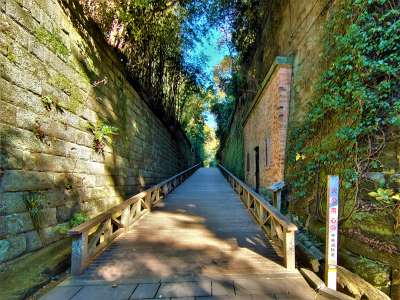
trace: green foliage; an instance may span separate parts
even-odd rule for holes
[[[60,55],[62,57],[66,58],[70,53],[68,49],[64,44],[61,37],[60,36],[57,32],[52,33],[50,32],[42,26],[41,26],[36,29],[34,33],[39,42],[40,42],[46,46],[55,53]]]
[[[56,231],[61,234],[67,234],[69,230],[89,220],[89,218],[86,214],[82,212],[77,212],[79,213],[75,213],[69,221],[69,222],[65,224],[61,224],[57,225]]]
[[[97,153],[104,153],[104,149],[106,144],[112,144],[112,136],[118,135],[118,128],[115,127],[110,125],[103,122],[100,122],[96,125],[90,124],[89,127],[90,131],[93,133],[94,137],[94,149],[95,149]]]
[[[393,189],[389,188],[378,188],[376,191],[370,192],[367,194],[370,196],[376,199],[376,200],[385,204],[394,204],[399,201],[400,201],[400,193],[395,193]]]
[[[36,230],[39,230],[41,226],[43,218],[43,195],[42,195],[38,193],[31,192],[29,193],[24,195],[23,200],[25,204],[27,210],[31,218],[32,222],[33,225]]]
[[[234,107],[235,103],[232,97],[226,97],[215,100],[211,107],[211,111],[214,115],[216,120],[217,126],[216,134],[219,139],[221,143],[224,143],[228,133],[232,115],[234,111]]]
[[[271,201],[272,201],[273,197],[273,193],[266,187],[262,187],[261,189],[260,187],[260,193],[266,200]]]
[[[65,76],[61,74],[57,74],[57,75],[53,77],[50,79],[50,83],[61,90],[67,95],[68,95],[69,99],[68,103],[63,106],[65,109],[70,111],[74,113],[76,113],[77,110],[83,102],[82,96],[78,86],[66,77]],[[58,103],[52,100],[53,103]],[[57,104],[59,108],[60,107],[62,106]]]
[[[225,167],[229,170],[239,178],[243,180],[244,178],[244,158],[243,131],[239,127],[233,126],[229,135],[225,141],[224,148],[223,157],[217,157],[223,161]]]
[[[42,102],[46,109],[46,110],[50,111],[52,107],[53,101],[52,97],[47,95],[41,98]]]
[[[77,212],[79,213],[75,213],[69,222],[71,228],[73,228],[89,220],[89,218],[86,214],[82,212]]]
[[[197,64],[185,64],[183,60],[183,49],[189,34],[194,35],[194,31],[185,29],[183,24],[200,11],[196,4],[203,1],[147,0],[111,0],[106,3],[102,1],[82,1],[85,13],[91,17],[100,27],[108,42],[122,53],[130,74],[142,87],[142,91],[146,91],[147,100],[153,110],[166,121],[172,124],[179,119],[185,105],[186,94],[185,90],[197,85],[195,78],[199,71]],[[186,24],[190,28],[191,21]]]
[[[386,137],[390,129],[399,125],[400,107],[399,92],[400,57],[399,53],[400,37],[400,7],[392,1],[385,0],[357,1],[344,0],[336,3],[332,14],[326,25],[322,65],[324,69],[315,87],[304,122],[291,129],[289,140],[288,170],[287,172],[292,191],[295,199],[308,199],[322,219],[321,202],[325,194],[326,174],[338,174],[341,179],[341,196],[343,207],[347,214],[344,219],[350,216],[357,206],[360,181],[365,177],[367,172],[384,168],[379,157],[385,145]],[[383,189],[373,195],[384,201],[390,197]]]
[[[43,104],[47,111],[51,111],[53,108],[57,111],[62,112],[64,111],[63,108],[54,97],[49,95],[45,95],[44,97],[43,95],[41,99]]]
[[[204,127],[205,137],[206,137],[204,146],[205,152],[204,165],[207,167],[216,167],[217,164],[216,159],[216,153],[218,149],[219,142],[216,136],[215,131],[214,129],[206,125]]]
[[[7,57],[10,62],[15,63],[17,60],[16,56],[11,46],[7,46]]]

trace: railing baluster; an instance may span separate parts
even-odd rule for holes
[[[177,186],[197,170],[200,164],[194,166],[132,197],[120,204],[70,230],[69,234],[72,238],[71,271],[72,275],[77,275],[81,274],[90,261],[95,255],[103,250],[115,238],[123,232],[128,230],[132,226],[134,222],[146,213],[151,211],[153,204],[157,202],[161,199],[160,195],[162,190],[164,197]],[[122,221],[114,220],[114,224],[117,224],[118,229],[113,232],[112,220],[113,216],[117,219],[120,215]],[[91,235],[90,246],[89,245],[89,235]],[[146,207],[142,209],[142,203]],[[98,228],[94,231],[97,226]]]
[[[224,176],[235,192],[239,194],[239,198],[243,201],[245,205],[256,221],[271,239],[278,238],[283,248],[285,265],[288,270],[292,270],[295,269],[295,232],[298,228],[292,223],[274,207],[262,199],[261,196],[256,193],[242,181],[236,177],[221,165],[219,165],[221,171]]]

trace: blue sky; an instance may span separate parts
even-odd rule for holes
[[[229,49],[226,43],[219,43],[223,36],[223,33],[215,27],[211,27],[208,33],[201,38],[200,42],[196,43],[194,47],[190,51],[185,54],[185,60],[196,60],[202,57],[204,57],[205,62],[201,64],[201,67],[205,75],[206,75],[205,82],[206,87],[214,84],[213,78],[213,74],[214,66],[220,63],[225,56],[229,54]],[[207,124],[211,127],[216,128],[217,125],[215,121],[214,117],[211,113],[207,112],[206,114],[207,118]]]

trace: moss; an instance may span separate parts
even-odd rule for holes
[[[223,162],[224,166],[234,174],[241,179],[244,179],[244,162],[243,157],[244,159],[243,138],[243,132],[241,128],[237,128],[236,126],[232,126],[233,130],[230,134],[223,147]]]
[[[66,46],[64,44],[59,34],[56,32],[51,33],[42,26],[36,29],[34,33],[36,38],[38,39],[38,41],[45,45],[55,53],[65,58],[69,56],[70,52]]]
[[[377,288],[386,293],[390,292],[389,291],[389,287],[391,282],[390,276],[391,270],[390,266],[381,263],[363,256],[356,255],[350,251],[342,250],[340,253],[340,258],[341,264],[347,268],[351,271],[357,274]]]
[[[373,213],[363,212],[356,212],[352,217],[351,221],[347,224],[345,224],[345,227],[360,228],[361,230],[379,238],[387,239],[392,241],[394,232],[393,231],[393,220],[391,216],[387,212],[383,211],[374,211]]]
[[[11,46],[7,47],[7,58],[10,62],[15,63],[17,59],[17,58],[12,48],[10,47]]]
[[[64,104],[63,107],[67,110],[71,111],[72,112],[76,112],[80,106],[83,102],[83,100],[79,88],[75,85],[67,78],[63,75],[59,74],[52,78],[50,82],[56,87],[60,89],[69,96],[69,100],[68,104]]]
[[[47,247],[32,253],[27,254],[11,262],[2,265],[0,271],[0,282],[7,282],[7,288],[0,289],[0,299],[22,299],[27,297],[33,293],[39,288],[46,284],[50,281],[51,277],[65,270],[68,267],[71,248],[69,239],[65,239],[52,244]]]

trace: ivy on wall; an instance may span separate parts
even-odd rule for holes
[[[382,0],[343,0],[336,3],[329,15],[325,30],[322,65],[322,71],[308,105],[308,111],[302,123],[290,129],[287,177],[290,184],[293,198],[292,210],[303,209],[315,213],[322,221],[324,213],[323,204],[325,197],[326,174],[337,174],[341,177],[342,221],[351,217],[352,213],[362,206],[360,196],[362,184],[367,178],[370,171],[384,172],[386,167],[380,158],[388,142],[388,136],[400,127],[400,9],[398,1]],[[399,209],[400,202],[393,198],[389,209],[393,210],[393,217]],[[382,204],[372,198],[368,198],[377,205]]]

